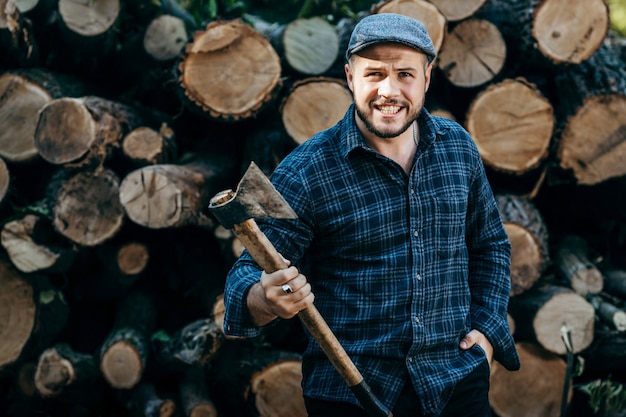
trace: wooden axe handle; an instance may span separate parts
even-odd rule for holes
[[[331,362],[351,389],[370,417],[392,417],[392,413],[376,398],[358,370],[316,307],[313,304],[299,312],[298,316],[315,339]],[[253,258],[266,273],[271,273],[288,267],[281,256],[266,236],[258,227],[253,218],[242,223],[234,225],[232,230]]]

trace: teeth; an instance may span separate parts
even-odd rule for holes
[[[387,114],[393,114],[397,113],[400,109],[402,107],[398,106],[380,106],[379,109],[382,113]]]

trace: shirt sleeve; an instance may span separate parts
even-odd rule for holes
[[[479,330],[489,339],[494,349],[494,358],[509,370],[517,370],[521,366],[507,319],[508,304],[510,295],[510,261],[511,249],[493,193],[486,176],[482,161],[478,166],[471,186],[467,220],[467,240],[469,255],[469,282],[472,300],[470,311],[472,328]]]

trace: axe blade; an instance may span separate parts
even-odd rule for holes
[[[252,218],[296,219],[297,215],[276,189],[266,176],[255,163],[252,162],[239,182],[236,192],[229,190],[219,193],[210,200],[209,208],[224,227],[228,228]]]

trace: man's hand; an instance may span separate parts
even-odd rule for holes
[[[462,350],[468,350],[476,344],[480,345],[485,352],[488,363],[491,365],[492,360],[493,356],[493,346],[485,336],[480,331],[473,329],[461,340],[459,345]]]
[[[260,326],[266,325],[277,317],[288,319],[293,317],[300,311],[312,304],[314,299],[314,295],[311,291],[311,287],[304,275],[300,274],[297,268],[292,267],[283,270],[279,270],[270,274],[263,272],[261,276],[260,281],[252,286],[248,294],[247,303],[250,313],[255,325]]]

